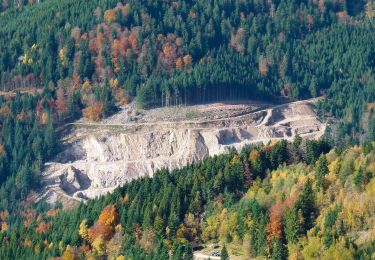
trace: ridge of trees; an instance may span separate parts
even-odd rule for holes
[[[47,0],[37,4],[29,0],[29,7],[11,8],[0,15],[0,71],[1,87],[6,90],[28,87],[44,87],[50,84],[63,89],[68,97],[78,89],[84,100],[83,105],[97,109],[99,105],[91,97],[96,86],[112,82],[112,96],[123,101],[133,97],[144,106],[171,105],[241,98],[272,99],[280,96],[299,99],[323,95],[327,97],[319,107],[322,116],[334,116],[341,119],[342,123],[335,132],[341,138],[358,141],[372,140],[374,131],[374,58],[375,41],[373,35],[374,6],[371,1],[351,1],[345,0],[323,1],[257,1],[161,1],[119,1],[109,0],[97,2]],[[24,5],[25,1],[4,0],[7,6]],[[95,119],[100,117],[88,115]]]
[[[4,212],[0,214],[3,230],[0,234],[3,245],[0,249],[0,257],[5,258],[11,256],[15,258],[40,258],[61,257],[65,259],[112,257],[118,259],[192,259],[192,245],[215,242],[224,245],[229,254],[236,252],[246,258],[263,256],[274,259],[286,259],[290,257],[310,257],[350,259],[370,259],[374,248],[373,240],[366,234],[372,230],[375,162],[374,142],[362,147],[352,147],[339,154],[334,150],[330,151],[326,141],[301,141],[295,140],[294,144],[283,141],[248,147],[238,153],[234,149],[228,154],[206,158],[202,162],[169,172],[165,170],[158,171],[153,178],[147,177],[131,181],[111,194],[89,201],[70,211],[64,211],[58,206],[52,210],[40,203],[37,207],[28,201],[19,215],[11,216]],[[359,241],[354,234],[364,235]]]

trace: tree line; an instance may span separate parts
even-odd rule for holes
[[[345,259],[370,259],[374,244],[370,239],[359,245],[350,234],[369,232],[371,228],[371,200],[374,189],[374,143],[368,143],[362,147],[352,147],[340,153],[331,149],[326,140],[312,141],[296,138],[292,143],[284,141],[247,147],[239,153],[233,150],[228,154],[206,158],[202,162],[172,171],[160,170],[152,178],[146,177],[131,181],[108,195],[89,201],[70,211],[63,211],[59,205],[52,209],[43,204],[34,205],[28,201],[18,216],[10,216],[2,212],[0,216],[4,227],[0,235],[3,245],[0,249],[1,257],[29,258],[47,258],[60,256],[64,259],[98,258],[105,257],[119,259],[193,259],[193,245],[217,242],[227,248],[229,254],[239,253],[245,258],[263,256],[274,259],[286,259],[290,257],[329,257]],[[338,194],[351,194],[343,197]]]
[[[111,81],[117,82],[112,95],[126,103],[134,98],[143,106],[165,106],[244,98],[259,99],[272,99],[280,97],[302,99],[324,95],[327,97],[320,107],[321,114],[342,119],[337,131],[339,136],[355,142],[373,139],[374,118],[373,114],[374,86],[374,40],[372,36],[374,7],[371,1],[282,1],[278,0],[268,1],[259,0],[245,1],[156,1],[120,1],[108,0],[99,2],[50,0],[20,8],[6,8],[0,19],[0,44],[5,47],[0,51],[1,87],[5,90],[29,87],[43,87],[52,84],[57,88],[61,87],[66,95],[71,95],[77,89],[81,90],[88,85],[95,87]],[[97,110],[102,106],[89,97],[85,105]],[[364,124],[365,117],[369,118],[369,124]]]

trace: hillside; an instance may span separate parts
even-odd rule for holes
[[[374,222],[375,60],[375,4],[373,0],[102,0],[0,0],[0,259],[191,259],[219,253],[228,254],[234,259],[264,258],[287,259],[374,259]]]
[[[284,259],[288,256],[294,259],[372,259],[374,250],[374,198],[375,149],[372,143],[362,147],[352,147],[338,154],[333,150],[319,156],[320,152],[328,152],[325,142],[310,141],[306,142],[296,138],[291,144],[284,141],[244,149],[238,155],[234,150],[229,154],[207,158],[200,163],[169,172],[165,170],[158,171],[153,178],[145,177],[132,181],[117,189],[113,193],[81,205],[77,208],[67,212],[63,211],[58,207],[47,211],[40,206],[35,210],[30,203],[9,225],[9,231],[0,233],[3,245],[0,249],[0,257],[13,256],[18,259],[43,258],[58,256],[68,259],[111,257],[119,256],[115,259],[167,259],[168,251],[174,259],[191,259],[193,253],[189,245],[208,245],[215,243],[226,247],[233,259],[247,259],[258,256],[265,256],[275,259]],[[208,247],[200,252],[208,254],[221,250]],[[7,216],[2,214],[2,224],[7,223]]]
[[[210,104],[180,108],[173,108],[149,110],[133,110],[135,106],[124,106],[122,110],[105,120],[95,123],[86,122],[81,120],[73,124],[74,128],[62,137],[63,150],[54,157],[51,162],[47,162],[40,181],[42,188],[37,200],[45,200],[51,203],[58,201],[70,203],[69,198],[80,201],[110,192],[127,181],[147,175],[152,176],[158,170],[165,168],[172,170],[199,161],[208,156],[218,155],[230,151],[233,147],[239,151],[245,146],[261,142],[266,143],[271,140],[291,140],[297,135],[304,138],[320,138],[325,133],[326,123],[319,120],[314,111],[316,100],[311,100],[271,106],[267,109],[260,109],[266,105],[260,103],[236,104]]]
[[[362,133],[360,138],[373,137],[366,123],[362,123],[363,113],[370,112],[370,127],[374,127],[371,104],[375,98],[373,73],[375,41],[373,35],[374,4],[372,0],[356,1],[339,0],[325,1],[193,1],[121,1],[113,0],[99,1],[65,0],[28,1],[30,6],[23,6],[23,1],[4,0],[7,4],[0,18],[0,68],[1,86],[3,90],[31,87],[52,87],[68,99],[74,94],[81,94],[81,108],[113,100],[127,103],[133,97],[144,106],[163,106],[241,98],[270,99],[281,96],[302,99],[324,95],[328,97],[321,107],[322,113],[326,112],[342,119],[343,123],[338,132],[342,137],[355,131]],[[104,93],[98,89],[103,85],[111,89],[112,93]],[[108,114],[110,107],[96,113]]]
[[[64,0],[26,1],[3,0],[0,12],[0,86],[3,94],[0,99],[0,122],[1,126],[0,151],[0,208],[8,209],[38,186],[44,163],[56,156],[57,146],[54,130],[83,116],[91,121],[98,121],[111,115],[121,106],[134,101],[143,108],[201,104],[229,100],[258,100],[262,102],[303,99],[319,96],[325,96],[317,105],[318,116],[324,121],[326,117],[336,117],[339,121],[329,129],[330,141],[341,150],[350,145],[372,141],[375,137],[375,95],[374,64],[375,56],[374,17],[375,9],[373,1],[350,1],[344,0],[322,1],[241,1],[237,0],[217,1],[129,1],[106,0],[102,1]]]

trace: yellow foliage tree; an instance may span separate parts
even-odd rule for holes
[[[181,243],[185,243],[189,241],[195,241],[198,235],[199,225],[199,219],[196,218],[193,214],[189,213],[187,214],[186,214],[184,219],[184,223],[180,225],[176,235],[178,239],[179,239]]]
[[[354,256],[353,248],[348,248],[344,245],[346,244],[344,239],[342,237],[337,243],[329,247],[325,254],[324,259],[330,260],[343,259],[348,260],[355,259]]]
[[[118,79],[114,78],[116,79],[112,79],[109,81],[110,87],[113,91],[114,90],[118,87],[119,81],[118,83]]]
[[[90,90],[91,86],[89,81],[87,80],[86,79],[82,86],[82,89],[87,92],[88,91]]]
[[[88,119],[95,122],[99,121],[102,117],[104,115],[102,115],[104,107],[104,103],[102,102],[97,102],[89,106],[83,110],[83,115]]]
[[[220,226],[218,232],[219,237],[220,241],[224,242],[225,243],[232,241],[230,240],[239,241],[239,238],[237,234],[238,224],[238,213],[236,212],[230,212],[230,214],[226,208],[224,209],[223,209],[219,217]]]
[[[89,239],[88,228],[87,223],[87,219],[85,219],[81,222],[79,230],[79,234],[84,240],[88,240]]]
[[[104,14],[104,17],[105,21],[109,23],[113,21],[117,18],[117,11],[114,9],[108,9],[110,10],[106,10]]]
[[[80,258],[78,258],[73,250],[70,245],[68,245],[65,250],[62,258],[64,259],[62,260],[77,260]]]
[[[322,253],[323,251],[323,245],[320,239],[316,237],[311,237],[310,239],[309,237],[308,243],[304,248],[302,251],[303,258],[306,259],[323,259]]]
[[[1,227],[1,232],[6,232],[8,228],[8,224],[6,222],[2,222]]]
[[[110,204],[103,209],[99,217],[99,218],[98,222],[102,223],[106,225],[112,225],[114,226],[118,224],[119,217],[115,206],[112,204]]]
[[[37,254],[41,253],[40,252],[40,245],[38,244],[36,244],[34,248],[34,252]]]
[[[94,250],[98,256],[103,256],[105,254],[106,248],[106,243],[102,236],[100,235],[92,242],[92,246]]]
[[[235,165],[241,161],[240,156],[239,155],[235,155],[230,162],[232,164],[230,165]]]
[[[367,184],[366,191],[369,196],[375,196],[375,178],[371,178],[373,179]]]
[[[126,193],[123,199],[123,203],[126,204],[129,202],[129,195],[130,194]]]
[[[48,122],[48,113],[47,112],[43,112],[40,120],[41,122],[41,124],[46,125]]]
[[[188,242],[187,241],[187,239],[185,237],[185,233],[187,233],[187,229],[185,225],[183,224],[181,224],[177,230],[176,233],[176,238],[177,238],[179,242],[184,243]]]
[[[66,52],[64,48],[61,48],[59,52],[59,55],[60,61],[63,66],[66,66],[67,64]]]
[[[252,150],[249,155],[249,156],[248,160],[251,161],[253,161],[260,158],[260,153],[256,150]]]

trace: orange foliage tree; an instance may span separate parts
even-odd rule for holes
[[[185,55],[183,58],[183,63],[184,61],[185,68],[188,68],[190,65],[192,61],[192,56],[188,54],[189,55]]]
[[[35,230],[37,233],[42,234],[47,232],[50,227],[50,223],[45,222],[41,222],[37,227]]]
[[[106,10],[104,14],[104,17],[105,21],[109,23],[113,21],[117,18],[117,11],[114,9],[108,9],[110,10]]]
[[[270,210],[270,221],[268,225],[267,224],[267,229],[268,235],[266,240],[270,242],[273,238],[281,239],[282,237],[282,219],[281,217],[284,206],[280,203],[276,203]]]
[[[183,61],[181,57],[179,57],[176,62],[176,69],[178,70],[182,69],[183,65]]]
[[[5,156],[6,155],[4,146],[2,145],[4,144],[0,144],[0,156]]]
[[[102,102],[97,102],[93,104],[84,109],[83,112],[84,117],[85,117],[90,120],[93,121],[97,122],[98,121],[102,118],[104,106],[104,103]]]
[[[109,241],[110,239],[113,235],[115,230],[115,226],[117,225],[119,221],[119,217],[115,206],[111,204],[104,208],[101,213],[99,217],[97,222],[90,228],[89,233],[89,237],[90,241],[93,241],[100,236],[106,241]]]
[[[269,70],[267,61],[262,55],[259,59],[259,71],[261,75],[266,76],[267,76]]]

